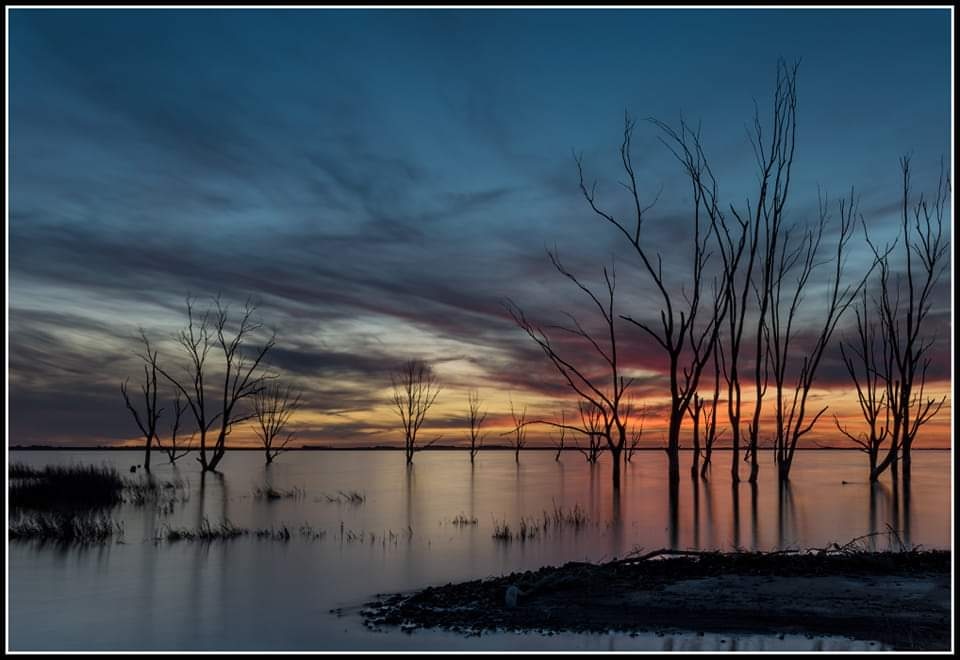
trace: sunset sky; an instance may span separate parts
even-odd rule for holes
[[[539,322],[558,322],[565,311],[591,318],[583,296],[554,271],[544,249],[556,249],[567,267],[595,283],[603,264],[616,259],[622,313],[656,318],[649,285],[622,238],[592,214],[578,191],[573,149],[581,153],[602,202],[626,211],[629,200],[618,184],[623,114],[698,123],[725,202],[743,202],[755,180],[747,133],[756,101],[767,120],[778,58],[800,59],[798,133],[789,219],[801,223],[815,218],[818,185],[834,202],[855,186],[870,233],[881,241],[895,235],[901,191],[898,157],[912,154],[915,192],[933,192],[942,161],[951,163],[950,13],[945,10],[608,10],[603,11],[331,10],[13,10],[9,13],[9,444],[122,444],[136,441],[138,432],[120,397],[119,383],[139,375],[135,338],[140,325],[156,342],[165,365],[181,363],[170,337],[182,324],[187,293],[204,301],[218,292],[238,305],[253,295],[264,323],[277,329],[278,343],[267,359],[273,372],[304,390],[305,408],[295,417],[299,444],[396,444],[401,438],[389,401],[389,372],[408,357],[428,359],[444,386],[424,436],[463,442],[468,390],[478,388],[490,413],[490,442],[507,443],[509,400],[529,406],[528,417],[553,417],[576,409],[568,389],[502,307],[508,297]],[[640,123],[633,146],[642,188],[661,200],[651,213],[645,240],[662,251],[668,276],[678,287],[689,275],[686,246],[691,205],[688,181],[651,124]],[[651,406],[646,444],[663,444],[664,360],[651,341],[624,324],[621,336],[639,402]],[[830,413],[857,419],[850,384],[837,351],[829,352],[811,397],[832,407],[813,435],[825,444],[841,444]],[[936,392],[950,391],[950,275],[936,291],[929,331],[937,336],[929,378]],[[949,402],[916,444],[949,447]],[[869,266],[869,252],[858,233],[845,267],[853,277]],[[803,313],[807,321],[819,318],[815,289]],[[250,442],[251,430],[239,427],[230,441]],[[550,432],[536,431],[533,441],[550,444]],[[849,315],[835,338],[849,334]]]

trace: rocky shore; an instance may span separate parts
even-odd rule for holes
[[[662,550],[602,564],[572,563],[498,577],[427,588],[414,593],[383,595],[362,610],[367,627],[399,626],[408,632],[420,628],[440,628],[474,635],[494,630],[543,632],[624,632],[830,635],[876,641],[899,650],[945,650],[950,649],[951,559],[948,551],[869,552],[836,547],[817,551],[760,553],[687,552]]]

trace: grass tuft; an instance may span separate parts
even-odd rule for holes
[[[277,489],[269,485],[255,488],[252,495],[256,499],[276,500],[289,498],[294,499],[302,499],[305,495],[305,489],[296,486],[290,489]]]
[[[31,512],[21,514],[10,521],[8,535],[10,541],[27,541],[52,542],[65,545],[105,543],[116,537],[123,537],[123,524],[116,523],[103,514],[81,514],[61,512]]]

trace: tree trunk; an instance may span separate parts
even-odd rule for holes
[[[152,442],[153,438],[147,438],[145,452],[144,465],[144,469],[148,474],[150,471],[150,463],[152,451]]]
[[[620,462],[621,451],[621,447],[611,447],[612,479],[612,489],[617,492],[620,488],[621,480],[621,460]]]
[[[699,415],[694,417],[693,424],[693,436],[692,434],[693,446],[692,451],[693,453],[691,465],[691,475],[695,478],[698,472],[700,453]]]
[[[672,480],[679,480],[679,438],[683,412],[673,408],[670,415],[668,437],[668,445],[667,449],[669,468],[669,478]]]

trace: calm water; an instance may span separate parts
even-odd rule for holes
[[[556,463],[551,452],[526,452],[517,467],[510,451],[481,452],[473,469],[465,452],[422,452],[408,471],[401,452],[288,452],[267,470],[257,452],[231,452],[222,463],[225,475],[203,478],[190,457],[175,471],[156,457],[155,479],[184,478],[189,496],[170,512],[124,504],[112,513],[125,529],[122,543],[66,550],[25,543],[9,543],[9,646],[13,650],[106,649],[541,649],[853,649],[878,647],[837,639],[707,636],[486,634],[477,639],[433,631],[372,633],[362,626],[355,609],[376,594],[496,575],[574,560],[598,561],[621,556],[638,547],[731,548],[819,547],[894,527],[905,543],[950,548],[950,451],[916,452],[910,492],[887,481],[871,489],[865,478],[865,456],[857,452],[804,452],[797,456],[790,488],[780,493],[766,453],[758,487],[730,487],[728,452],[717,454],[711,479],[692,481],[685,472],[677,496],[670,496],[663,452],[643,452],[627,467],[619,499],[611,496],[609,463],[589,467],[579,454],[567,453]],[[251,528],[290,526],[295,536],[286,542],[248,537],[212,543],[154,541],[167,526],[196,528],[204,518]],[[583,510],[585,525],[545,531],[532,540],[504,542],[492,538],[495,524],[505,522],[516,531],[522,518],[539,518],[558,507]],[[17,452],[9,458],[35,465],[58,463],[111,463],[126,471],[143,457],[131,452]],[[254,489],[268,485],[278,489],[303,489],[300,497],[269,500],[254,498]],[[366,499],[358,505],[335,500],[339,491],[360,491]],[[304,522],[326,534],[312,541],[295,534]],[[864,540],[878,549],[888,545],[888,536]],[[452,520],[461,514],[477,524],[455,525]],[[343,617],[330,613],[332,608],[344,608]]]

